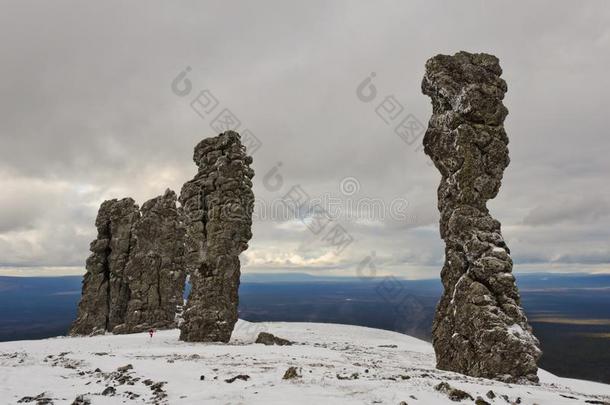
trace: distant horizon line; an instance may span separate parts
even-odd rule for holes
[[[388,277],[388,275],[383,275],[362,277],[351,275],[317,274],[305,271],[255,271],[251,272],[242,272],[241,279],[256,278],[292,278],[293,280],[304,279],[333,279],[354,280],[352,279],[367,281]],[[66,269],[66,267],[46,267],[44,272],[37,273],[30,271],[34,268],[28,267],[24,267],[25,271],[19,271],[20,267],[14,267],[6,268],[0,267],[0,277],[9,278],[51,278],[74,277],[83,277],[85,272],[65,274],[52,274],[55,270],[60,273],[59,269]],[[516,270],[512,273],[522,276],[540,276],[544,275],[553,276],[610,276],[610,269],[602,271],[544,271],[536,270],[532,271],[524,270]],[[396,275],[390,275],[398,279],[408,281],[417,281],[440,280],[440,269],[439,273],[432,277],[409,278],[404,276]]]

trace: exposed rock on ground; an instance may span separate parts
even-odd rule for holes
[[[283,377],[284,380],[294,379],[300,377],[300,375],[297,368],[293,366],[292,366],[288,368],[284,374]]]
[[[51,398],[47,397],[45,392],[41,393],[36,396],[26,396],[17,401],[17,403],[34,403],[37,405],[48,405],[53,404],[53,400]]]
[[[250,377],[249,375],[240,374],[225,380],[226,383],[232,383],[236,381],[237,380],[247,381],[251,378]]]
[[[475,401],[475,405],[491,405],[490,403],[486,401],[480,396],[478,396]]]
[[[538,380],[536,363],[541,354],[538,343],[520,306],[520,299],[512,271],[512,261],[500,230],[500,223],[489,215],[486,202],[496,196],[500,188],[503,172],[509,163],[507,144],[508,140],[503,123],[508,112],[502,101],[507,88],[505,81],[500,78],[502,71],[497,58],[491,55],[460,52],[453,56],[439,55],[428,60],[422,86],[423,93],[432,98],[433,112],[424,140],[425,153],[430,156],[442,176],[438,191],[438,207],[441,214],[440,225],[441,236],[446,245],[445,262],[441,274],[445,291],[438,305],[433,327],[433,339],[438,368],[458,372],[472,376],[501,379],[505,381]]]
[[[434,389],[445,394],[449,397],[450,400],[458,402],[466,399],[475,400],[471,395],[464,391],[450,386],[447,382],[442,382],[434,387]]]
[[[258,343],[266,345],[281,345],[279,346],[288,345],[292,345],[292,342],[288,340],[281,338],[277,337],[274,335],[270,333],[264,332],[260,332],[255,342],[256,343]]]
[[[80,395],[76,397],[72,403],[72,405],[91,405],[91,403],[90,399],[89,399],[83,395]]]
[[[250,166],[252,158],[248,156],[238,133],[228,131],[215,137],[204,139],[195,147],[194,160],[199,169],[194,179],[184,184],[180,197],[186,223],[186,267],[190,275],[192,289],[183,315],[184,321],[181,326],[181,341],[229,341],[237,316],[240,269],[239,254],[247,248],[250,239],[254,199],[251,180],[254,174]]]

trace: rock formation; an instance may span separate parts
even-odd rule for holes
[[[184,228],[176,206],[177,197],[174,191],[167,190],[164,195],[154,198],[143,204],[141,211],[141,218],[133,225],[129,261],[125,269],[125,278],[131,294],[126,310],[125,323],[114,328],[113,333],[131,333],[145,331],[151,328],[157,329],[174,327],[177,308],[183,304],[183,293],[186,275],[183,264],[184,248]]]
[[[146,202],[140,211],[132,198],[102,202],[96,221],[98,236],[91,244],[92,255],[87,259],[82,295],[77,318],[70,331],[70,335],[86,335],[110,331],[116,333],[138,332],[151,328],[167,328],[175,326],[176,306],[181,305],[185,279],[183,264],[184,231],[176,205],[176,194],[168,189],[164,195]]]
[[[70,335],[86,335],[105,332],[122,333],[140,332],[152,328],[170,328],[176,326],[176,312],[183,302],[183,294],[186,275],[190,275],[192,288],[181,328],[181,339],[188,341],[229,341],[237,317],[240,270],[239,254],[247,248],[250,239],[254,199],[251,180],[254,174],[250,166],[252,161],[236,132],[228,131],[212,138],[204,139],[195,147],[194,160],[199,169],[195,178],[184,185],[180,197],[181,207],[176,206],[177,195],[171,190],[143,204],[141,211],[131,198],[106,201],[101,205],[96,222],[98,237],[91,244],[91,255],[87,260],[82,295],[77,318],[70,331]]]
[[[86,273],[83,280],[82,297],[79,305],[77,318],[70,330],[70,335],[86,335],[110,331],[116,326],[123,323],[127,306],[130,296],[130,291],[125,278],[125,268],[129,259],[131,240],[131,230],[140,217],[139,209],[132,198],[125,198],[120,200],[111,200],[103,202],[99,210],[96,223],[98,233],[97,238],[90,245],[91,254],[86,263]]]
[[[250,166],[252,158],[248,156],[238,134],[231,130],[214,137],[205,139],[195,147],[194,160],[199,169],[194,179],[184,184],[179,198],[184,212],[186,231],[186,250],[185,265],[190,275],[192,289],[184,312],[180,338],[186,341],[216,341],[227,342],[230,338],[237,316],[240,269],[239,254],[247,248],[251,233],[252,215],[254,200],[251,180],[254,174]]]
[[[424,149],[442,175],[438,191],[438,207],[441,215],[440,232],[445,244],[445,262],[441,274],[444,293],[438,305],[433,326],[433,339],[438,368],[475,376],[511,381],[537,381],[537,360],[541,353],[520,304],[520,298],[512,271],[510,252],[502,237],[499,222],[490,216],[485,202],[497,196],[504,170],[509,163],[507,144],[508,140],[503,124],[508,112],[502,102],[507,87],[497,58],[491,55],[460,52],[453,56],[439,55],[428,60],[422,86],[423,93],[432,98],[433,112],[424,140]]]

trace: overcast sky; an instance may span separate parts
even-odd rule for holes
[[[512,251],[516,271],[610,271],[610,145],[608,127],[610,80],[610,4],[605,1],[574,2],[542,1],[517,4],[513,2],[309,1],[300,3],[279,1],[111,2],[0,2],[0,274],[82,274],[90,240],[95,237],[94,219],[102,200],[132,196],[139,204],[162,193],[168,187],[177,190],[196,173],[191,154],[197,141],[216,134],[210,123],[226,107],[241,121],[239,131],[250,130],[263,144],[253,152],[257,206],[252,242],[243,256],[244,272],[292,271],[351,276],[370,270],[373,262],[377,273],[411,278],[437,278],[443,261],[443,244],[439,237],[436,191],[440,176],[420,149],[421,137],[410,145],[393,131],[403,116],[427,124],[432,104],[419,90],[426,59],[439,53],[486,52],[499,56],[508,85],[506,122],[511,160],[498,197],[489,204],[493,216],[500,220],[505,238]],[[313,198],[328,198],[341,213],[318,235],[308,229],[309,221],[270,215],[268,207],[297,185]],[[390,95],[403,107],[395,121],[385,122],[375,109]],[[342,251],[324,238],[328,231],[338,223],[354,241]],[[190,105],[206,89],[219,103],[208,115],[200,116]],[[187,67],[190,86],[179,96],[172,88],[172,81]],[[358,86],[373,73],[374,95],[357,97]],[[357,201],[383,202],[385,212],[370,212]]]

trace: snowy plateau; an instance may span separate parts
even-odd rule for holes
[[[106,335],[91,337],[61,337],[42,340],[0,343],[0,403],[7,404],[261,404],[317,405],[330,404],[474,404],[610,404],[610,385],[557,377],[543,370],[539,371],[540,385],[518,385],[471,377],[436,369],[432,344],[398,333],[356,326],[307,323],[251,323],[239,320],[229,344],[203,343],[186,343],[178,340],[179,330],[158,331],[151,339],[147,333],[126,335]],[[253,343],[260,332],[267,332],[294,342],[289,346],[269,346]]]

